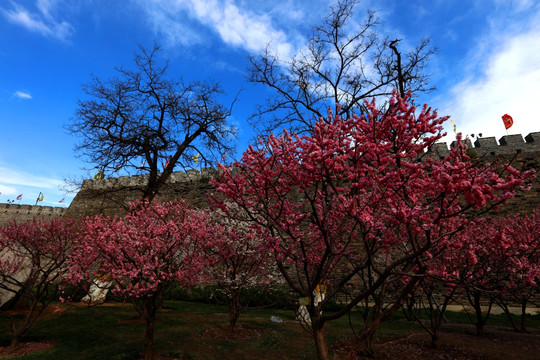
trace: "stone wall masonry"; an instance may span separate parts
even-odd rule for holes
[[[498,142],[495,137],[478,138],[472,143],[469,138],[466,143],[468,147],[467,151],[468,155],[474,158],[490,162],[497,158],[510,163],[515,168],[521,170],[535,169],[537,172],[536,176],[533,180],[529,191],[516,191],[515,197],[499,209],[491,213],[492,216],[502,216],[519,213],[526,214],[540,206],[540,132],[533,132],[524,137],[520,134],[507,135],[500,138]],[[432,147],[428,153],[437,154],[442,157],[449,153],[449,149],[447,143],[437,143]],[[455,140],[450,146],[452,147],[456,146]]]
[[[498,143],[495,137],[476,138],[473,144],[469,138],[466,143],[469,148],[470,149],[475,151],[477,156],[486,156],[509,155],[515,154],[516,152],[533,153],[540,157],[540,132],[533,132],[524,137],[520,134],[507,135],[500,138]],[[432,147],[431,152],[444,156],[449,152],[449,149],[447,143],[437,143]],[[455,141],[450,144],[451,148],[457,145]]]
[[[100,190],[124,187],[143,187],[148,182],[148,174],[145,175],[123,176],[116,178],[108,178],[96,180],[88,179],[83,181],[81,188],[81,190]],[[192,170],[173,172],[167,182],[171,184],[188,183],[193,183],[212,176],[216,170],[212,168],[204,168],[200,171],[194,169]]]
[[[2,203],[0,206],[0,225],[6,224],[14,220],[18,222],[23,222],[30,221],[35,218],[39,220],[43,218],[46,222],[52,219],[62,217],[67,208],[59,207],[39,206],[12,204]]]
[[[128,208],[128,204],[141,198],[149,175],[137,175],[130,177],[109,178],[97,180],[84,180],[80,190],[64,215],[71,218],[101,214],[110,216],[126,214]],[[161,189],[156,199],[160,201],[168,201],[181,198],[195,207],[207,207],[206,194],[213,192],[214,188],[209,184],[209,180],[214,176],[216,170],[211,168],[205,168],[200,171],[192,170],[173,172],[168,181]]]
[[[79,192],[64,216],[73,217],[101,214],[108,215],[121,215],[127,212],[127,202],[139,199],[142,195],[142,190],[147,180],[147,175],[138,175],[129,177],[110,178],[98,180],[85,180]],[[505,160],[511,161],[512,166],[519,169],[535,169],[540,170],[540,132],[533,132],[524,137],[519,134],[503,136],[497,141],[495,137],[476,138],[473,143],[469,138],[467,142],[469,155],[473,158],[481,158],[491,161],[495,157],[501,157]],[[160,191],[157,201],[167,201],[175,199],[183,199],[197,207],[208,207],[206,196],[209,193],[214,192],[214,188],[209,184],[209,180],[214,176],[216,169],[207,168],[200,171],[193,170],[174,172],[167,183]],[[510,213],[528,213],[540,205],[540,172],[532,183],[532,189],[527,192],[517,191],[514,199],[498,211],[495,215],[504,215]],[[443,156],[449,153],[449,146],[445,143],[438,143],[433,146],[430,152]],[[450,146],[456,146],[454,141]]]

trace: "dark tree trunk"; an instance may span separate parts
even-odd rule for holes
[[[438,345],[440,337],[439,333],[440,333],[439,329],[434,329],[433,333],[431,335],[431,342],[433,349],[438,349]]]
[[[476,336],[482,336],[484,332],[484,326],[489,318],[493,302],[493,298],[490,298],[487,313],[484,318],[481,306],[481,295],[482,295],[481,291],[476,290],[471,294],[467,293],[469,300],[470,304],[472,305],[475,312],[476,322],[475,324],[476,328]]]
[[[376,314],[371,322],[365,326],[361,333],[357,337],[356,341],[357,345],[357,354],[363,356],[374,357],[374,344],[375,334],[377,329],[380,325],[382,321],[382,317]]]
[[[20,343],[19,336],[13,335],[11,341],[10,346],[10,350],[12,351],[16,350],[19,346]]]
[[[141,317],[145,319],[146,323],[145,339],[144,344],[145,342],[144,359],[147,360],[151,360],[153,357],[154,328],[155,323],[155,319],[157,308],[157,300],[159,293],[155,294],[151,297],[136,301],[133,302],[134,307]]]
[[[47,305],[39,305],[39,295],[32,300],[29,308],[26,310],[26,314],[23,323],[18,323],[15,317],[10,317],[12,332],[12,338],[10,346],[11,349],[15,349],[20,343],[20,339],[23,334],[25,334],[43,312],[46,309]]]
[[[144,359],[147,360],[151,360],[153,357],[153,350],[154,332],[155,316],[155,312],[153,316],[151,316],[147,317],[146,322],[145,344],[145,348]]]
[[[230,313],[229,320],[229,330],[231,333],[234,332],[234,329],[238,319],[240,315],[241,306],[240,303],[240,291],[235,289],[231,291],[231,295],[229,303],[229,308]]]
[[[522,332],[526,332],[526,312],[527,300],[524,298],[523,297],[521,304],[521,320],[520,329]]]
[[[313,324],[313,332],[314,340],[316,345],[317,355],[319,360],[328,360],[329,358],[328,348],[326,343],[323,326],[318,324]],[[313,318],[312,321],[313,323]]]
[[[514,331],[518,332],[521,330],[517,326],[507,305],[502,301],[501,301],[498,303],[501,308],[502,308],[508,319]]]
[[[473,303],[473,307],[475,312],[476,318],[476,335],[479,336],[483,335],[484,322],[480,303],[480,295],[478,291],[475,291],[473,295],[472,294]]]

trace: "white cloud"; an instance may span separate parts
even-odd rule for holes
[[[171,46],[179,44],[184,45],[191,45],[203,42],[203,37],[193,29],[189,25],[182,13],[183,6],[181,5],[181,1],[163,0],[135,0],[145,13],[151,26],[153,31],[164,37],[167,44]]]
[[[73,27],[67,21],[58,21],[51,15],[51,11],[56,2],[49,0],[38,0],[37,5],[39,13],[33,13],[29,11],[24,7],[12,1],[11,2],[11,9],[0,8],[0,12],[12,23],[23,27],[30,31],[38,33],[43,36],[57,39],[66,42],[73,32]]]
[[[19,99],[28,100],[28,99],[32,99],[32,97],[30,93],[25,91],[15,91],[13,95],[15,97]]]
[[[495,3],[499,6],[508,6],[516,10],[517,11],[522,11],[527,10],[534,6],[536,1],[537,0],[496,0]]]
[[[195,33],[195,30],[189,27],[186,17],[204,25],[218,34],[223,42],[233,46],[242,48],[250,52],[261,52],[269,43],[281,57],[289,57],[293,47],[289,42],[287,35],[282,31],[275,28],[272,23],[272,19],[266,14],[258,14],[248,9],[237,6],[233,1],[203,0],[135,0],[144,10],[155,31],[166,36],[169,42],[174,42],[186,45],[201,43],[205,40],[203,34]]]
[[[21,204],[33,204],[41,191],[45,196],[44,202],[40,205],[61,206],[59,202],[65,195],[61,188],[65,181],[45,177],[30,173],[17,170],[5,164],[0,164],[0,202],[4,203],[8,200],[14,200],[19,194],[23,194]],[[66,205],[71,201],[72,197],[66,196]]]
[[[5,184],[0,183],[0,196],[15,196],[17,195],[16,192],[17,191],[15,187],[5,185]]]
[[[506,133],[501,117],[506,113],[510,114],[514,120],[514,126],[508,130],[508,134],[519,134],[526,135],[531,132],[540,131],[540,124],[537,105],[540,92],[540,30],[540,12],[532,18],[529,26],[524,30],[507,35],[503,33],[492,34],[491,41],[478,48],[484,53],[475,53],[471,58],[477,61],[470,69],[482,69],[480,76],[469,75],[469,78],[456,85],[451,91],[451,100],[441,108],[440,114],[450,114],[457,125],[457,129],[465,134],[474,134],[483,133],[483,136],[494,136],[498,139]],[[451,125],[447,124],[448,132],[454,134],[451,130]]]
[[[40,11],[44,16],[50,17],[50,12],[51,8],[53,5],[54,1],[48,0],[37,0],[37,4],[36,5]]]
[[[12,185],[28,187],[33,187],[47,189],[56,189],[63,184],[63,181],[57,179],[53,179],[35,175],[30,173],[22,172],[13,169],[9,167],[3,166],[0,165],[0,174],[2,174],[0,178],[0,187],[5,188],[12,188]]]

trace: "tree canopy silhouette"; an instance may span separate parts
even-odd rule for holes
[[[194,162],[211,163],[220,159],[225,153],[234,151],[232,141],[236,136],[236,129],[227,123],[234,100],[229,107],[219,101],[224,92],[217,82],[196,82],[185,83],[182,79],[174,80],[167,77],[168,63],[161,65],[158,60],[159,47],[155,45],[150,49],[141,48],[134,58],[135,70],[116,68],[119,76],[105,81],[94,76],[90,82],[83,85],[83,90],[90,97],[78,100],[76,113],[67,129],[83,139],[75,148],[79,154],[102,171],[116,171],[123,169],[129,171],[143,171],[149,174],[142,198],[152,199],[176,167],[184,168],[193,166]]]

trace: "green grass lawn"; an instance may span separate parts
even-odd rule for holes
[[[270,309],[245,310],[240,318],[239,323],[248,335],[261,334],[257,336],[229,339],[215,336],[213,330],[228,323],[227,306],[178,301],[167,301],[163,310],[159,312],[157,318],[154,349],[156,354],[172,359],[309,359],[316,358],[313,342],[310,336],[294,319],[294,314],[292,310]],[[90,308],[69,306],[62,313],[49,313],[37,322],[22,339],[22,341],[50,341],[56,343],[52,348],[36,354],[23,356],[17,359],[137,359],[142,355],[145,325],[138,317],[130,304],[109,304]],[[402,336],[408,333],[423,331],[417,324],[406,321],[400,313],[384,324],[378,332],[378,337],[383,339]],[[345,317],[327,324],[325,331],[330,348],[337,341],[350,339],[352,335],[349,325],[349,319]],[[9,322],[4,318],[0,318],[0,346],[9,346]],[[447,318],[453,322],[469,322],[465,314],[448,313]],[[540,315],[535,315],[528,318],[528,327],[540,329]],[[490,324],[508,324],[503,315],[492,316]],[[270,316],[277,316],[285,320],[282,324],[270,322]],[[359,317],[352,315],[352,321],[357,327],[361,324]]]

